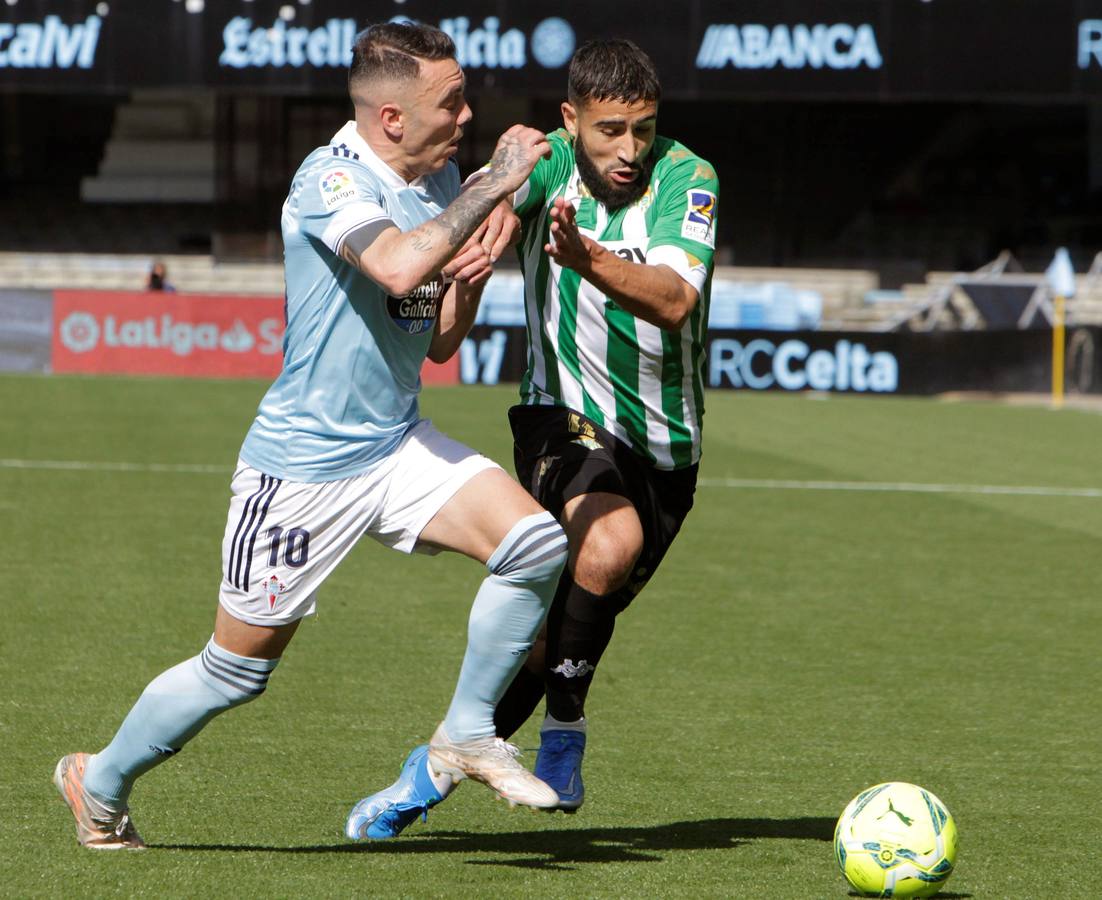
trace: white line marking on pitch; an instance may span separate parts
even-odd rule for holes
[[[44,470],[97,471],[155,473],[219,474],[224,475],[232,474],[232,468],[228,466],[193,464],[169,464],[147,463],[43,460],[0,459],[0,468]]]
[[[700,478],[698,486],[741,489],[833,491],[959,494],[1102,498],[1102,488],[1074,488],[1050,486],[1020,486],[885,482],[805,481],[787,480],[719,478]],[[0,469],[92,471],[147,473],[214,474],[226,476],[233,472],[229,466],[194,464],[179,464],[10,459],[0,459]]]
[[[1070,488],[1050,486],[1017,486],[917,483],[904,483],[770,480],[766,479],[700,478],[697,485],[704,487],[722,487],[740,489],[778,489],[824,491],[885,492],[951,494],[1014,495],[1064,497],[1102,498],[1102,488]]]

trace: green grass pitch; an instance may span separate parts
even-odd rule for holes
[[[621,620],[591,696],[586,806],[574,817],[511,811],[480,785],[467,785],[397,841],[360,846],[343,839],[344,815],[359,797],[392,781],[408,747],[427,738],[446,707],[463,650],[466,612],[482,570],[457,556],[407,558],[364,541],[325,585],[316,617],[302,627],[262,700],[214,721],[182,754],[142,779],[132,798],[134,818],[153,850],[137,854],[96,854],[77,847],[71,820],[49,779],[60,754],[102,747],[149,678],[202,648],[213,620],[230,469],[264,384],[253,382],[6,376],[0,378],[0,591],[4,620],[0,643],[3,833],[0,855],[3,896],[297,897],[382,896],[834,898],[848,894],[830,853],[833,820],[859,789],[884,780],[911,780],[936,792],[956,816],[962,841],[958,867],[943,895],[982,898],[1095,897],[1099,884],[1102,646],[1102,417],[1081,412],[901,399],[709,393],[704,463],[695,508],[658,576]],[[422,408],[440,427],[509,466],[511,453],[504,414],[514,387],[428,389]],[[841,489],[851,482],[1094,488],[1078,495]],[[137,469],[26,467],[43,461],[140,464]],[[517,741],[531,749],[538,740],[530,722]]]

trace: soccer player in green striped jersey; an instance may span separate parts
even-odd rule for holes
[[[652,576],[692,505],[701,448],[703,361],[719,189],[715,169],[680,143],[656,134],[660,84],[650,57],[628,40],[602,40],[581,46],[571,61],[563,129],[550,135],[551,157],[541,160],[512,200],[523,227],[518,250],[524,274],[529,363],[520,390],[522,403],[510,410],[518,479],[562,523],[570,541],[570,556],[548,618],[544,637],[496,710],[498,736],[512,735],[546,695],[547,707],[535,772],[560,794],[560,808],[572,812],[583,803],[581,762],[586,740],[585,699],[599,661],[612,636],[615,619]]]
[[[524,273],[529,362],[521,387],[521,404],[509,410],[519,482],[561,523],[569,538],[569,556],[540,639],[496,708],[495,727],[499,738],[510,736],[547,698],[535,773],[559,795],[558,809],[575,812],[585,799],[580,770],[586,742],[585,700],[597,665],[612,636],[615,619],[650,579],[692,506],[699,457],[703,411],[703,360],[719,186],[714,169],[684,146],[655,132],[661,88],[651,59],[629,41],[607,40],[582,45],[571,60],[563,129],[548,136],[551,150],[511,199],[522,226],[518,252]],[[446,797],[455,784],[428,786],[422,764],[412,754],[396,783],[360,802],[373,818],[367,837],[391,838]]]

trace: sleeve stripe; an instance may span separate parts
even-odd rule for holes
[[[343,230],[330,245],[333,252],[339,254],[343,244],[348,236],[360,228],[378,221],[385,221],[393,224],[390,219],[383,216],[376,216],[375,218],[363,220],[358,220]]]
[[[700,293],[708,277],[708,267],[702,263],[696,266],[691,265],[686,251],[675,245],[668,244],[647,248],[647,265],[664,265],[670,268],[687,283]]]
[[[345,232],[337,241],[336,252],[340,254],[342,247],[347,246],[358,257],[369,247],[384,230],[391,227],[397,227],[392,220],[385,218],[378,218],[354,227]]]

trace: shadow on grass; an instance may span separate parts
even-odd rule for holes
[[[189,851],[222,852],[260,852],[302,854],[330,853],[465,854],[515,854],[514,859],[477,859],[467,861],[475,865],[498,865],[546,869],[572,868],[571,864],[662,861],[661,851],[730,848],[752,840],[775,838],[831,841],[835,818],[757,819],[722,818],[639,827],[587,828],[556,831],[481,833],[450,831],[404,837],[391,841],[292,847],[253,845],[208,845],[150,844],[150,848]]]
[[[968,893],[959,893],[940,891],[935,895],[939,900],[968,900],[974,896]],[[848,897],[861,898],[869,896],[850,891]]]

